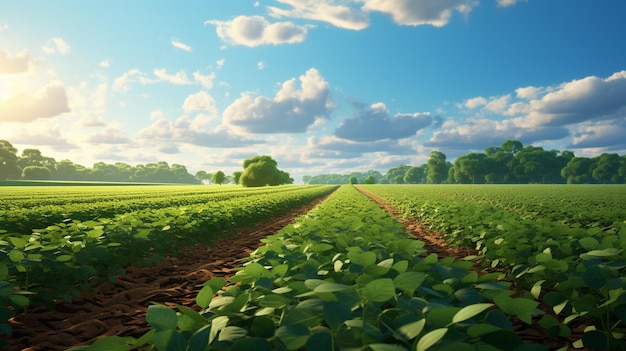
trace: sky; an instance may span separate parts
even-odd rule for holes
[[[546,149],[570,150],[577,156],[593,157],[605,152],[626,155],[626,0],[275,0],[271,1],[213,0],[175,2],[139,0],[130,1],[6,0],[0,2],[0,139],[9,140],[17,149],[36,148],[47,156],[92,167],[95,162],[139,164],[161,161],[185,165],[190,172],[242,171],[242,160],[257,155],[270,155],[299,183],[304,175],[381,171],[403,164],[422,165],[432,150],[442,151],[451,162],[460,155],[477,152],[511,139]]]

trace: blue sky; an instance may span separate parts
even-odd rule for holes
[[[162,161],[187,165],[190,172],[223,170],[228,174],[241,168],[242,160],[258,154],[270,154],[300,183],[302,175],[388,169],[401,164],[423,164],[432,150],[444,152],[450,159],[513,139],[548,149],[571,150],[578,156],[594,156],[606,151],[626,154],[626,26],[626,3],[622,0],[585,1],[581,0],[360,0],[188,1],[175,3],[147,1],[6,1],[0,2],[0,139],[9,139],[20,151],[31,146],[58,160],[67,159],[90,167],[97,161],[135,164]]]

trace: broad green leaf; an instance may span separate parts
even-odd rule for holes
[[[89,346],[89,351],[127,351],[133,343],[134,339],[129,337],[109,336],[98,340]]]
[[[376,262],[376,254],[373,252],[369,251],[361,252],[352,251],[347,253],[347,257],[349,258],[352,263],[360,265],[364,267],[365,267]]]
[[[417,337],[422,331],[426,323],[426,319],[423,319],[403,325],[395,331],[402,336],[404,336],[407,340],[411,340]]]
[[[219,332],[221,332],[227,325],[229,320],[229,316],[219,316],[211,320],[211,327],[209,335],[209,344],[212,344]]]
[[[18,250],[11,250],[8,255],[10,260],[13,262],[18,263],[25,259],[25,257],[24,253]]]
[[[310,335],[308,328],[302,325],[298,324],[284,325],[277,329],[275,334],[285,346],[289,350],[296,350],[300,348],[305,345]]]
[[[189,342],[189,351],[202,351],[206,350],[206,349],[209,344],[209,336],[211,328],[211,325],[206,325],[199,329],[190,337]]]
[[[89,231],[88,230],[87,235],[88,237],[94,239],[99,237],[103,235],[104,231],[101,229],[94,229]]]
[[[618,249],[614,248],[606,248],[608,249],[598,250],[593,250],[583,254],[582,253],[580,257],[585,258],[589,256],[592,257],[607,257],[619,255],[623,250]]]
[[[152,305],[148,307],[146,315],[146,320],[157,332],[165,330],[175,330],[178,322],[178,318],[176,312],[172,309],[164,305]]]
[[[455,314],[452,320],[452,323],[459,323],[466,320],[471,318],[479,314],[485,310],[494,305],[490,303],[482,303],[480,304],[475,304],[464,307],[459,311]]]
[[[245,337],[247,335],[247,331],[243,328],[236,326],[225,326],[219,334],[218,340],[222,342],[234,342]]]
[[[608,345],[607,344],[607,338],[606,334],[600,331],[595,330],[585,332],[582,336],[582,341],[585,348],[593,350],[606,350]]]
[[[416,350],[419,351],[425,351],[438,342],[444,337],[448,330],[448,328],[442,328],[433,330],[421,337],[417,343]]]
[[[550,253],[545,253],[543,252],[536,255],[535,256],[536,261],[541,263],[546,262],[552,259],[552,254]]]
[[[196,302],[199,306],[203,308],[207,308],[211,302],[212,298],[213,298],[214,292],[210,285],[205,285],[199,292],[196,297]]]
[[[597,249],[600,245],[600,243],[595,238],[591,237],[584,237],[578,241],[583,248],[587,250],[593,250]]]
[[[379,343],[375,344],[370,344],[366,346],[373,351],[408,351],[407,349],[401,346],[392,344],[384,344]]]
[[[382,278],[371,281],[365,285],[362,291],[362,295],[366,301],[373,302],[384,302],[395,297],[395,287],[392,279],[386,278]]]
[[[397,289],[402,291],[409,296],[413,296],[415,291],[422,283],[426,278],[426,274],[418,272],[405,272],[401,273],[393,279],[393,284]]]
[[[176,330],[169,329],[167,330],[157,331],[154,335],[152,339],[157,350],[158,351],[186,351],[187,347],[187,340]]]
[[[9,240],[12,244],[16,248],[21,250],[25,248],[27,244],[27,241],[17,237],[9,237]]]
[[[247,265],[246,265],[243,271],[247,274],[255,278],[267,277],[271,277],[271,275],[269,271],[262,265],[258,263],[254,262],[251,263]]]
[[[344,322],[352,317],[352,313],[351,309],[344,305],[340,303],[333,302],[329,302],[324,305],[323,316],[324,320],[330,328],[334,329],[338,329]]]

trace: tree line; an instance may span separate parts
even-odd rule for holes
[[[507,140],[499,146],[490,146],[482,153],[474,152],[457,157],[453,163],[447,161],[445,154],[439,151],[432,151],[427,163],[418,166],[402,165],[389,169],[384,176],[378,171],[369,171],[365,173],[356,172],[345,175],[329,174],[303,177],[304,183],[311,184],[379,183],[402,184],[436,184],[440,183],[459,184],[528,184],[532,183],[553,184],[590,184],[594,183],[609,184],[626,183],[626,155],[621,156],[615,153],[604,153],[595,157],[576,157],[572,151],[545,150],[541,147],[525,146],[519,141]]]
[[[169,164],[163,161],[132,166],[121,162],[110,164],[98,162],[89,168],[66,159],[58,161],[51,157],[44,156],[40,150],[32,148],[25,148],[19,156],[18,151],[8,140],[0,140],[0,180],[44,180],[77,181],[130,182],[152,183],[211,184],[240,184],[247,187],[273,185],[290,184],[294,181],[287,172],[278,169],[277,162],[269,156],[255,156],[243,161],[243,170],[234,172],[230,177],[220,170],[212,173],[202,170],[193,175],[188,172],[186,166],[178,164]]]

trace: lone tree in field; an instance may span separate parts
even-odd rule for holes
[[[213,183],[221,185],[222,184],[226,181],[226,176],[224,172],[220,170],[219,169],[212,177],[212,181]]]
[[[282,171],[277,168],[277,163],[271,156],[263,155],[259,155],[243,161],[243,166],[244,170],[239,180],[240,184],[245,187],[256,187],[270,185],[270,186],[286,184],[293,184],[293,178],[290,178],[289,173]]]

